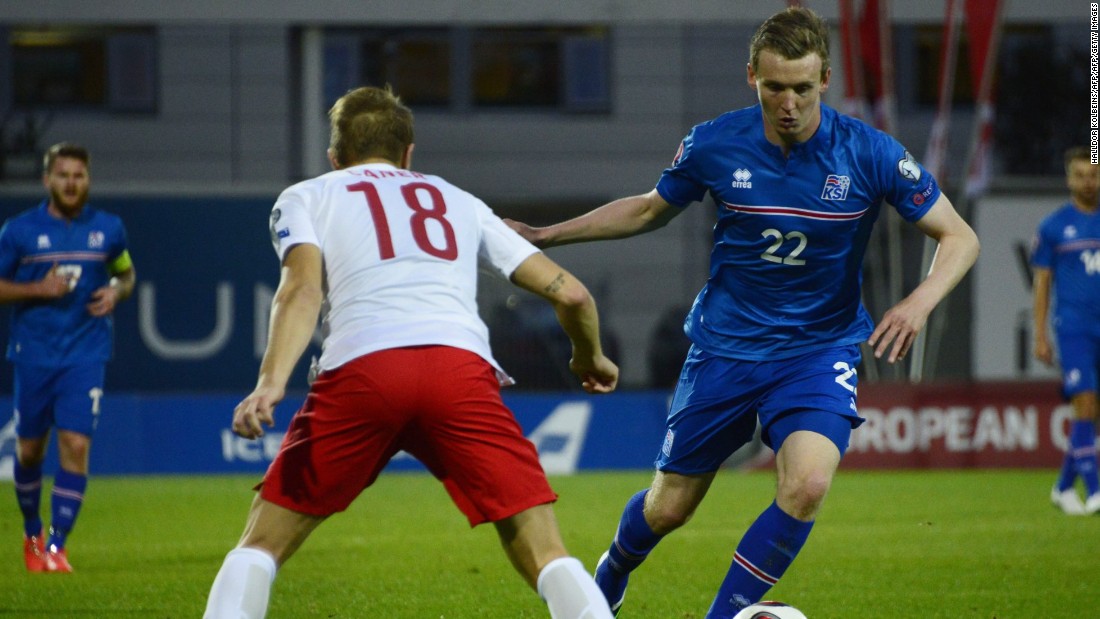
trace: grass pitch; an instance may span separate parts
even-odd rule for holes
[[[794,604],[811,619],[850,617],[995,619],[1099,616],[1094,571],[1100,560],[1100,517],[1066,517],[1047,501],[1054,471],[855,472],[841,470],[804,551],[768,597]],[[69,550],[75,574],[25,574],[21,557],[21,526],[10,483],[0,484],[0,539],[8,540],[0,567],[0,617],[200,618],[211,581],[242,529],[255,477],[93,477]],[[511,569],[490,525],[471,530],[437,481],[424,474],[387,474],[346,512],[328,520],[278,575],[268,614],[270,618],[378,618],[383,619],[546,618],[545,606]],[[621,619],[702,619],[742,533],[772,498],[774,482],[771,473],[730,471],[721,473],[692,522],[663,541],[632,578]],[[552,478],[560,498],[556,510],[568,548],[590,568],[609,542],[626,498],[649,483],[650,472],[615,472]]]

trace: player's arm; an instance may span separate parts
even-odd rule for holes
[[[69,279],[58,272],[59,268],[56,262],[45,276],[39,280],[30,282],[19,282],[0,278],[0,303],[5,304],[36,300],[48,300],[60,298],[70,292]]]
[[[234,410],[233,431],[244,438],[258,438],[264,435],[262,425],[274,425],[274,406],[285,397],[286,386],[293,370],[309,343],[315,328],[323,299],[322,284],[322,262],[320,248],[311,244],[299,244],[286,251],[279,284],[273,299],[271,310],[268,343],[261,363],[256,388]]]
[[[86,305],[90,314],[98,317],[110,314],[120,302],[125,300],[132,295],[136,282],[136,272],[134,268],[128,251],[123,250],[121,254],[108,265],[108,270],[111,275],[109,282],[92,293],[90,302]]]
[[[975,262],[980,250],[980,244],[974,231],[959,215],[947,197],[942,193],[935,203],[915,225],[925,234],[939,243],[929,273],[911,294],[887,311],[869,339],[876,358],[880,358],[893,343],[888,359],[892,363],[903,357],[908,351],[919,332],[924,326],[930,313],[958,283]]]
[[[599,337],[599,321],[595,301],[583,284],[567,271],[540,252],[531,255],[514,270],[510,278],[515,284],[547,300],[552,304],[559,322],[572,343],[572,357],[570,361],[570,370],[581,379],[583,388],[590,393],[609,393],[616,388],[619,375],[618,367],[603,354]]]
[[[1033,274],[1033,313],[1034,349],[1034,356],[1048,366],[1053,364],[1053,350],[1048,334],[1050,295],[1053,278],[1051,269],[1042,267],[1034,267]]]
[[[663,227],[682,210],[667,203],[655,189],[648,193],[615,200],[578,217],[546,227],[532,227],[517,221],[504,220],[510,227],[538,247],[550,247],[586,241],[624,238],[651,231]]]

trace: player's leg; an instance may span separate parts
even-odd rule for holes
[[[551,617],[555,619],[608,619],[612,616],[603,595],[580,561],[568,554],[562,542],[551,504],[543,504],[525,510],[517,514],[494,523],[504,549],[515,568],[547,604]]]
[[[258,495],[254,500],[242,538],[235,549],[228,553],[211,588],[205,618],[257,619],[265,614],[276,570],[291,557],[310,534],[329,515],[344,510],[370,484],[397,450],[395,436],[401,429],[404,417],[398,404],[402,392],[408,391],[403,372],[412,364],[397,356],[399,349],[359,357],[334,370],[321,373],[312,384],[303,407],[292,418],[279,451],[265,475]]]
[[[91,437],[82,433],[58,429],[59,471],[55,474],[51,497],[51,520],[46,543],[46,554],[48,570],[52,572],[72,572],[65,545],[69,535],[73,529],[84,500],[84,494],[87,486],[88,458],[91,441]]]
[[[710,619],[730,619],[744,607],[759,601],[784,573],[799,553],[809,534],[842,456],[848,445],[852,429],[862,421],[856,413],[857,366],[860,360],[859,348],[853,345],[824,350],[777,362],[761,363],[759,368],[772,376],[767,394],[760,399],[759,413],[764,442],[776,451],[777,492],[775,501],[760,514],[739,542],[729,569],[706,617]]]
[[[611,615],[605,600],[580,562],[566,553],[551,506],[556,499],[538,459],[538,453],[500,397],[500,386],[493,367],[477,355],[465,350],[439,346],[416,349],[400,366],[420,369],[434,389],[416,389],[418,413],[400,446],[423,462],[434,475],[441,480],[452,499],[473,526],[493,521],[509,560],[526,581],[545,601],[554,619],[608,619]]]
[[[1086,494],[1084,505],[1084,514],[1094,514],[1100,512],[1100,478],[1098,474],[1096,443],[1097,395],[1096,391],[1081,391],[1072,397],[1071,402],[1075,415],[1069,439],[1075,470],[1084,483]]]
[[[629,499],[624,509],[614,538],[608,549],[600,558],[595,571],[595,579],[607,598],[612,610],[617,613],[623,604],[629,574],[640,566],[664,536],[683,525],[689,520],[704,497],[714,477],[714,472],[695,475],[683,475],[669,472],[657,471],[650,488],[638,492]]]
[[[730,619],[742,608],[758,601],[779,580],[798,554],[812,529],[815,517],[828,490],[842,455],[832,440],[816,432],[795,431],[785,439],[776,457],[778,484],[776,500],[760,514],[741,539],[728,572],[706,616],[710,619]],[[843,418],[825,413],[819,413],[836,419],[847,425]],[[851,432],[849,426],[838,429]]]
[[[759,396],[753,364],[712,356],[692,346],[685,361],[670,407],[664,442],[656,461],[658,471],[650,488],[637,493],[627,501],[613,540],[597,564],[595,579],[616,614],[622,606],[630,573],[640,565],[663,537],[688,521],[706,494],[720,465],[737,449],[751,440],[756,427],[755,402]]]
[[[50,372],[17,364],[15,368],[13,396],[15,413],[16,455],[13,471],[16,499],[23,517],[24,529],[23,547],[26,570],[34,572],[46,571],[44,526],[41,516],[42,464],[45,458],[53,419],[52,396],[47,390],[51,376]]]
[[[203,619],[262,619],[266,614],[271,589],[278,567],[285,563],[325,518],[296,512],[267,501],[256,495],[244,531],[237,547],[228,553],[212,585]]]
[[[31,438],[17,437],[17,456],[13,468],[13,474],[16,498],[23,517],[24,529],[24,556],[26,570],[33,572],[47,572],[45,539],[40,512],[42,477],[42,462],[44,458],[49,434],[41,437]]]
[[[1087,333],[1066,333],[1059,330],[1058,335],[1060,360],[1063,376],[1062,393],[1068,398],[1073,409],[1074,417],[1070,427],[1067,456],[1072,468],[1072,474],[1067,474],[1065,465],[1052,494],[1052,498],[1067,514],[1081,514],[1089,512],[1087,506],[1082,504],[1073,485],[1076,477],[1080,477],[1084,483],[1086,494],[1093,502],[1094,511],[1100,511],[1100,482],[1098,482],[1095,423],[1097,416],[1097,360],[1100,356],[1100,339]]]
[[[72,572],[65,547],[69,535],[74,527],[83,502],[88,479],[89,457],[92,438],[99,416],[105,370],[104,364],[97,363],[70,367],[59,371],[54,385],[57,395],[54,406],[55,421],[58,431],[59,470],[55,476],[51,499],[51,520],[47,542],[47,563],[50,571]]]

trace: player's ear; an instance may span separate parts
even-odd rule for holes
[[[752,66],[752,62],[746,63],[747,77],[747,83],[753,90],[757,90],[756,76]]]
[[[409,144],[406,148],[401,161],[399,167],[403,169],[411,169],[412,157],[415,144]]]
[[[831,66],[825,70],[820,89],[820,93],[825,93],[829,87],[831,75]]]
[[[331,166],[334,170],[338,170],[342,168],[336,158],[334,150],[330,148],[326,150],[327,157]]]

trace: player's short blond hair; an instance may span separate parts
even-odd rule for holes
[[[1091,163],[1091,153],[1088,147],[1081,146],[1075,146],[1066,150],[1064,156],[1064,162],[1065,168],[1068,174],[1071,164],[1075,161],[1082,160]]]
[[[824,20],[811,10],[803,7],[788,7],[765,21],[757,30],[750,41],[750,63],[754,72],[758,70],[759,53],[764,50],[773,52],[789,60],[796,60],[815,52],[822,60],[821,79],[824,81],[830,65],[828,28]]]
[[[331,130],[330,137],[330,148],[338,166],[345,167],[372,158],[383,158],[396,163],[400,162],[408,146],[414,142],[413,114],[388,87],[383,88],[371,87],[361,87],[350,91],[338,100],[329,112]]]
[[[82,161],[86,167],[90,167],[90,155],[87,149],[81,145],[69,142],[62,142],[53,145],[47,149],[43,157],[43,174],[49,174],[55,161],[60,158],[70,158]]]

